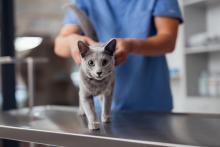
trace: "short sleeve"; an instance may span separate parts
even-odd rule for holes
[[[154,8],[153,11],[153,15],[156,16],[162,16],[175,18],[179,20],[181,24],[183,21],[183,20],[179,5],[177,0],[155,0]]]
[[[63,22],[65,24],[75,24],[79,25],[79,21],[77,17],[75,15],[71,9],[67,8],[66,7],[65,14]],[[87,11],[86,6],[83,0],[70,0],[71,4],[73,4],[77,7],[83,11],[87,14]]]

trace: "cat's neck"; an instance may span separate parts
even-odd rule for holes
[[[104,79],[98,80],[93,78],[87,77],[90,81],[99,82],[101,82],[107,79],[107,77],[103,78]]]

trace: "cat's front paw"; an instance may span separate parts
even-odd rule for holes
[[[111,117],[108,115],[103,115],[101,119],[103,123],[109,123],[111,121]]]
[[[83,109],[79,108],[81,109],[78,109],[78,115],[83,116],[85,116],[85,111],[84,113]]]
[[[88,128],[91,130],[98,130],[100,127],[100,123],[98,122],[90,122],[92,123],[88,123]]]

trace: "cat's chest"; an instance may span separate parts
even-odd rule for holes
[[[111,87],[111,83],[113,79],[112,80],[112,76],[109,77],[103,80],[99,81],[83,77],[82,78],[81,80],[84,87],[86,91],[88,91],[91,95],[96,96],[102,94],[104,92],[106,91],[104,90],[111,88],[110,85]]]

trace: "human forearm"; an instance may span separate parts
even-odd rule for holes
[[[154,36],[147,39],[139,39],[121,38],[117,38],[116,55],[116,65],[117,65],[123,62],[130,53],[137,54],[145,56],[159,56],[173,51],[175,47],[175,44],[176,38],[177,37],[166,34],[159,34],[161,35]]]
[[[175,47],[176,37],[177,36],[166,34],[161,34],[154,36],[147,39],[128,39],[129,43],[131,47],[131,52],[137,54],[148,56],[157,56],[165,54],[173,51]]]
[[[71,56],[71,52],[70,50],[74,37],[74,35],[82,33],[81,32],[81,31],[79,27],[75,25],[67,25],[63,27],[60,32],[58,36],[56,37],[55,42],[55,48],[54,50],[56,54],[62,57],[69,57]]]
[[[132,52],[148,56],[156,56],[165,54],[173,51],[175,47],[175,43],[176,41],[179,24],[179,20],[167,17],[155,17],[154,19],[156,28],[157,30],[157,34],[154,36],[150,37],[146,39],[138,40],[137,39],[131,40]]]
[[[137,54],[145,56],[159,56],[173,51],[175,47],[175,44],[178,30],[179,22],[178,20],[170,18],[164,17],[156,17],[154,18],[157,31],[157,35],[144,39],[139,39],[121,38],[117,38],[116,53],[116,65],[122,63],[125,59],[126,61],[127,56],[131,53]]]

